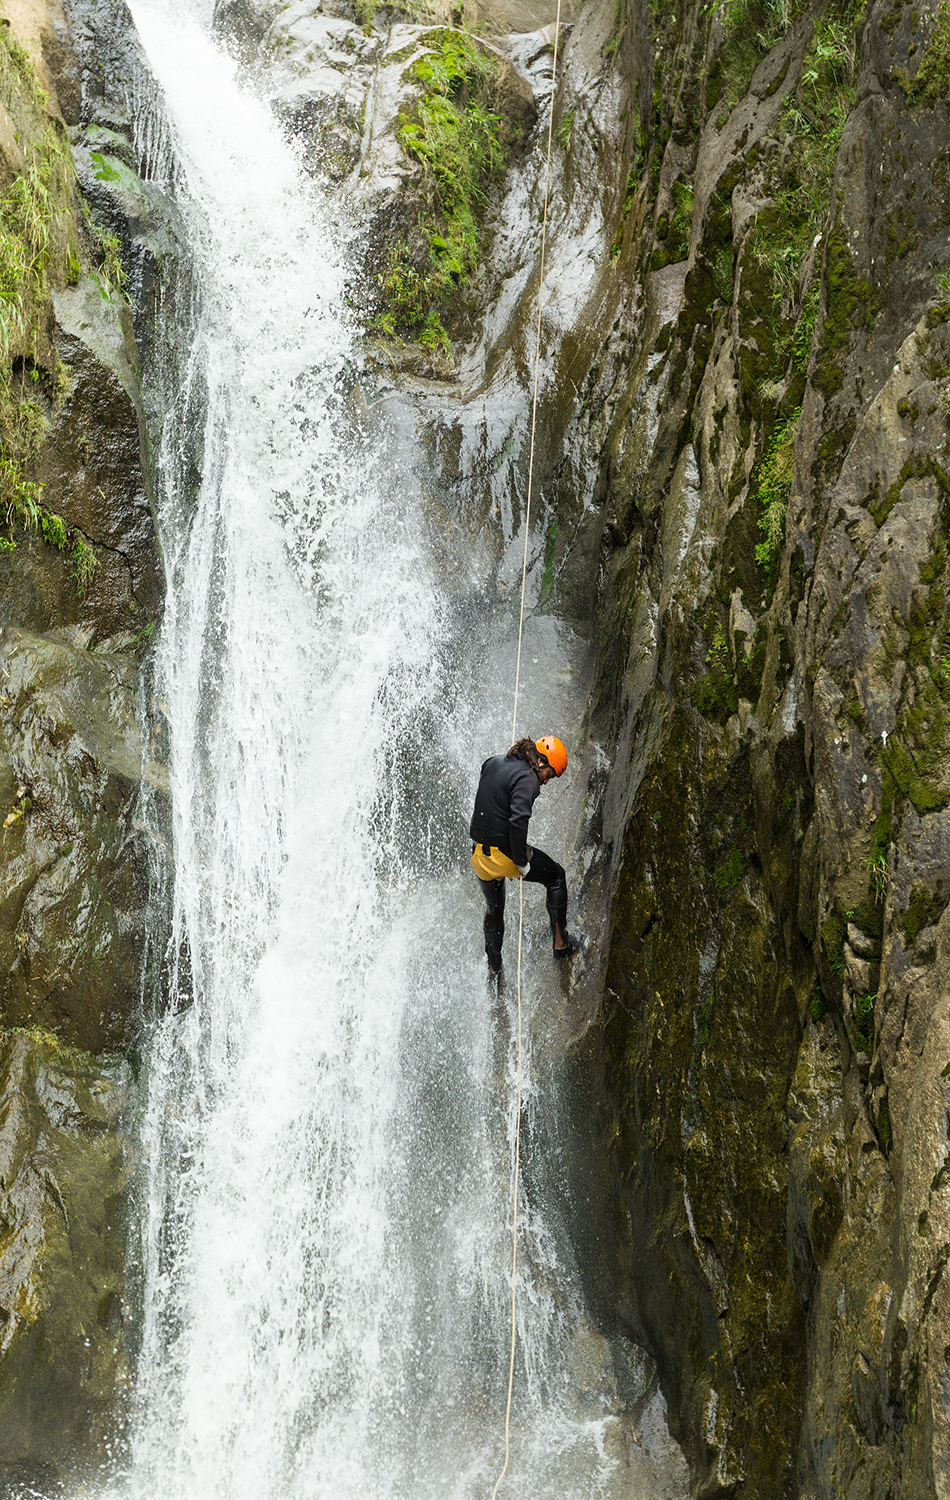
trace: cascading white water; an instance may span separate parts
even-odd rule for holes
[[[160,135],[194,263],[195,296],[156,457],[168,596],[157,661],[158,692],[170,729],[175,871],[171,990],[179,1001],[157,1026],[147,1067],[142,1343],[129,1463],[109,1492],[136,1500],[331,1500],[488,1495],[500,1462],[507,1369],[511,1094],[493,1058],[491,1005],[484,983],[478,898],[460,855],[478,756],[505,745],[510,711],[510,628],[497,660],[466,638],[431,576],[402,432],[360,438],[343,400],[353,337],[344,312],[344,237],[274,125],[196,20],[147,0],[133,0],[134,17],[159,87]],[[571,1410],[562,1363],[578,1322],[575,1304],[541,1210],[524,1198],[515,1456],[506,1492],[572,1497],[632,1493],[604,1445],[605,1421]],[[538,1100],[528,1056],[528,1115]]]

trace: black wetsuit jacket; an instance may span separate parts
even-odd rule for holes
[[[496,847],[521,867],[527,865],[527,829],[534,803],[541,790],[541,780],[525,761],[517,757],[496,755],[483,763],[470,829],[470,837],[476,843]]]

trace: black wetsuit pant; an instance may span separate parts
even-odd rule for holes
[[[547,888],[546,903],[553,941],[557,925],[566,938],[567,902],[567,888],[565,871],[561,866],[542,851],[535,847],[531,856],[529,874],[525,877],[528,882],[543,884]],[[504,914],[507,882],[504,877],[494,880],[480,881],[487,905],[484,921],[485,948],[490,967],[495,973],[501,968],[504,931]]]

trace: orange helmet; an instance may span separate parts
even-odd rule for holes
[[[568,759],[565,746],[559,739],[550,735],[543,737],[536,742],[536,748],[547,760],[559,778],[567,768]]]

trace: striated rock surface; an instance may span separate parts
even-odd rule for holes
[[[601,800],[609,905],[604,1004],[588,1042],[603,1057],[605,1140],[612,1133],[620,1219],[615,1308],[655,1353],[699,1494],[927,1496],[946,1492],[946,1223],[942,1216],[948,1046],[945,984],[938,978],[946,882],[947,722],[943,648],[950,362],[945,343],[947,295],[933,268],[947,263],[947,104],[924,105],[908,82],[940,38],[937,16],[918,34],[908,6],[818,7],[763,44],[747,83],[731,78],[719,20],[680,6],[664,77],[679,78],[638,150],[652,159],[614,221],[630,362],[608,355],[587,407],[602,432],[598,634],[603,643],[590,723],[596,739],[621,748]],[[849,88],[822,125],[822,101],[808,83],[831,50]],[[796,194],[805,179],[824,194],[799,251],[795,249]],[[653,22],[634,8],[623,41],[631,74]],[[834,167],[822,185],[817,151]]]
[[[63,520],[73,538],[81,536],[96,562],[90,580],[79,584],[73,547],[57,549],[24,528],[16,540],[16,551],[0,559],[0,618],[36,632],[55,630],[89,649],[130,649],[154,623],[163,596],[160,565],[143,469],[144,427],[134,365],[134,347],[129,310],[117,297],[104,297],[98,282],[92,278],[54,294],[55,326],[53,348],[65,388],[47,410],[48,426],[33,469],[47,508]]]

